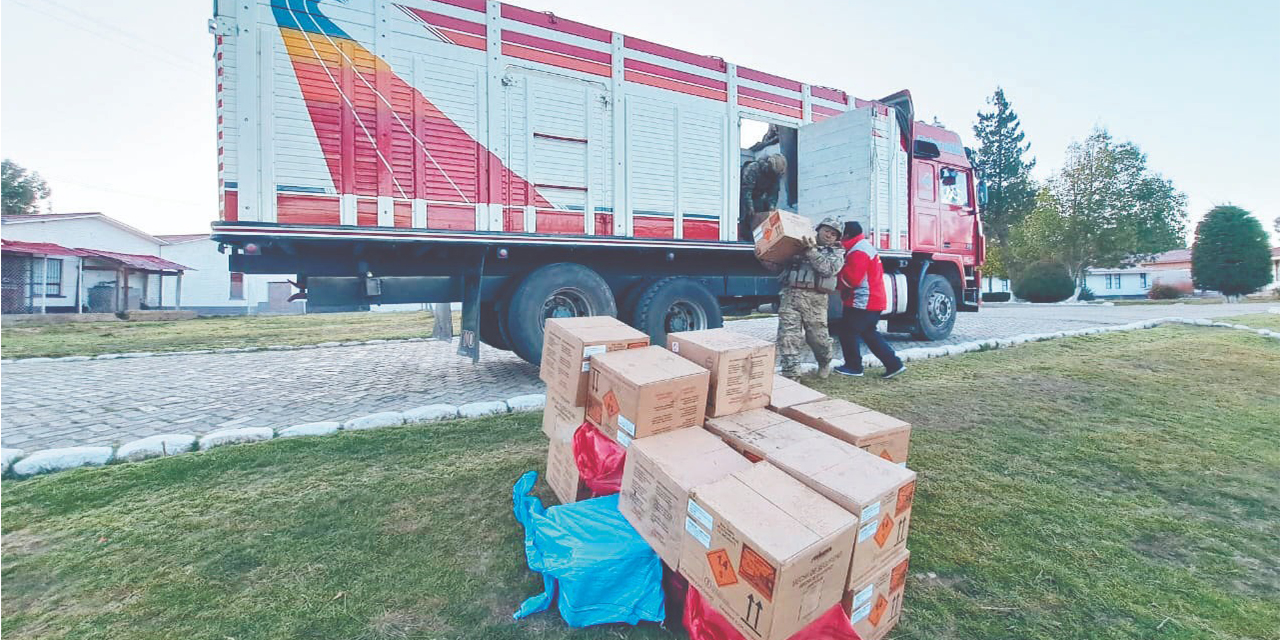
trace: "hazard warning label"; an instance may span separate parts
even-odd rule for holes
[[[620,409],[615,393],[611,389],[603,396],[603,405],[606,416],[611,418],[619,413]]]
[[[749,584],[767,600],[772,601],[777,574],[777,570],[762,556],[748,545],[743,544],[739,565],[739,572],[743,580]]]
[[[872,625],[878,625],[888,607],[889,601],[882,595],[878,596],[876,601],[867,617],[869,621]]]
[[[881,521],[878,529],[874,537],[874,539],[878,547],[883,547],[890,535],[890,533],[894,527],[894,523],[892,518],[886,514],[884,518]]]
[[[897,503],[895,512],[895,516],[900,515],[906,510],[911,508],[915,489],[915,482],[914,480],[898,490]]]
[[[738,579],[731,563],[731,559],[728,553],[724,548],[720,548],[707,553],[707,559],[717,586],[723,587],[738,583]]]

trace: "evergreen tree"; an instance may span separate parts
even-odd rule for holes
[[[1197,288],[1222,292],[1226,296],[1235,296],[1254,292],[1271,282],[1270,263],[1270,249],[1267,235],[1261,223],[1246,210],[1230,205],[1214,207],[1197,226],[1192,254],[1192,277]]]
[[[5,159],[2,163],[2,207],[4,215],[20,215],[41,213],[40,202],[50,196],[50,190],[46,183],[37,173],[29,171],[11,160]]]
[[[1002,88],[998,87],[987,102],[994,110],[978,113],[974,131],[979,144],[976,154],[977,170],[987,186],[988,202],[982,213],[984,231],[988,241],[989,250],[994,248],[997,255],[1007,256],[1010,229],[1028,215],[1036,204],[1036,187],[1029,173],[1035,165],[1035,159],[1023,160],[1031,145],[1024,143],[1025,133],[1021,131],[1019,119],[1006,98]],[[994,275],[1007,276],[1012,265],[1006,260],[998,260],[986,269]]]

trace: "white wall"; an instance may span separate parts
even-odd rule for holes
[[[157,255],[158,244],[125,230],[99,217],[73,218],[49,217],[51,218],[4,224],[3,234],[6,239],[30,242],[52,243],[69,248],[84,248],[134,254]],[[70,256],[50,256],[50,260],[62,259],[62,295],[45,298],[38,295],[33,298],[33,308],[39,310],[43,302],[47,309],[74,308],[76,302],[77,270],[81,259]],[[112,271],[85,270],[84,274],[86,301],[88,288],[102,281],[115,282],[116,274]],[[130,287],[134,287],[134,295],[139,295],[143,282],[143,274],[133,274],[130,278]],[[36,257],[32,281],[38,285],[41,281],[42,258]],[[152,287],[150,296],[153,300],[158,292]]]
[[[187,307],[245,307],[256,310],[258,303],[268,302],[268,282],[285,281],[285,277],[277,275],[244,275],[244,300],[231,300],[230,295],[230,275],[227,255],[217,252],[217,243],[205,239],[178,243],[159,247],[160,257],[183,265],[193,269],[184,273],[182,284],[182,306]],[[164,285],[164,305],[169,306],[174,304],[177,284],[176,279],[166,277]]]
[[[1152,285],[1159,283],[1185,288],[1190,286],[1191,280],[1189,269],[1170,269],[1134,268],[1117,270],[1093,271],[1086,276],[1086,283],[1090,290],[1098,297],[1119,296],[1145,296]],[[1145,285],[1142,278],[1143,274],[1147,275]],[[1110,276],[1110,282],[1108,287],[1108,276]]]

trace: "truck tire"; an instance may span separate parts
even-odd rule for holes
[[[507,307],[506,337],[513,351],[528,363],[540,364],[545,320],[555,317],[616,316],[617,309],[613,293],[602,277],[594,271],[582,265],[573,263],[556,263],[540,267],[531,273],[516,287]]]
[[[502,325],[501,307],[496,303],[483,303],[481,307],[481,317],[479,331],[481,342],[490,347],[501,350],[511,350],[511,346],[504,334]]]
[[[723,326],[723,317],[718,300],[706,287],[692,278],[674,276],[658,280],[647,287],[637,303],[633,326],[650,336],[652,345],[665,346],[667,334],[672,332],[718,328]]]
[[[944,339],[949,336],[954,326],[957,310],[955,292],[949,280],[943,276],[935,274],[929,274],[924,277],[920,287],[917,307],[916,322],[912,335],[918,340],[934,341]]]

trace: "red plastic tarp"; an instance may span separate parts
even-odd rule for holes
[[[720,612],[716,611],[694,587],[690,586],[687,591],[683,620],[684,626],[691,640],[747,640]],[[841,605],[837,603],[828,611],[787,640],[862,640],[853,628]]]
[[[591,492],[592,498],[619,493],[622,479],[626,450],[599,431],[591,422],[584,422],[573,435],[573,450],[580,477]]]

